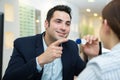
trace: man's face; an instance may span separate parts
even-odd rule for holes
[[[65,38],[69,35],[70,29],[71,20],[69,14],[63,11],[55,11],[49,23],[48,22],[47,20],[45,23],[46,32],[46,36],[47,36],[49,40],[55,41],[62,38]]]

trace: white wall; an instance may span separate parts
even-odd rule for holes
[[[79,21],[80,23],[79,18],[80,14],[79,13],[79,9],[74,4],[66,2],[63,0],[64,1],[59,0],[55,1],[57,0],[49,1],[51,0],[21,0],[17,1],[19,0],[0,0],[0,11],[4,12],[4,14],[8,14],[6,13],[5,12],[5,7],[4,7],[6,3],[12,5],[13,7],[13,12],[14,16],[13,17],[13,21],[6,21],[5,19],[4,26],[4,33],[5,34],[7,33],[5,32],[12,32],[14,35],[14,39],[18,38],[19,36],[20,31],[19,26],[19,12],[18,14],[19,7],[18,9],[19,1],[20,1],[25,3],[30,5],[36,8],[37,9],[41,10],[41,19],[42,33],[45,29],[44,28],[44,23],[46,16],[48,10],[55,5],[60,4],[65,4],[71,7],[72,9],[72,20],[71,31],[69,37],[69,38],[74,40],[79,37],[79,29],[78,31]],[[4,42],[3,58],[3,75],[5,71],[8,64],[8,62],[12,53],[12,48],[9,48],[5,47],[5,35],[4,34]]]
[[[19,37],[19,22],[18,15],[19,17],[18,12],[18,1],[16,0],[0,0],[0,11],[3,12],[4,12],[4,41],[3,52],[3,75],[4,73],[6,68],[9,60],[12,53],[12,48],[6,48],[5,45],[5,39],[6,35],[5,37],[6,32],[10,32],[14,34],[14,39],[18,37]],[[12,20],[14,21],[9,21],[5,18],[8,18],[6,17],[5,16],[7,13],[5,12],[6,8],[5,10],[5,5],[10,5],[13,11],[12,11],[14,14],[12,17]],[[9,12],[10,15],[11,11],[6,11]]]

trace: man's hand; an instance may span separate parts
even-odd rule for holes
[[[51,62],[55,59],[58,58],[60,58],[61,57],[63,48],[62,48],[61,44],[68,41],[68,39],[63,38],[65,39],[60,39],[54,42],[50,45],[48,47],[44,53],[39,56],[38,57],[38,62],[41,66],[45,66],[43,65]]]
[[[87,36],[82,37],[87,41],[86,45],[84,45],[82,46],[83,50],[83,52],[89,57],[87,58],[91,58],[97,56],[99,53],[99,49],[100,49],[99,45],[99,41],[98,38],[97,38],[94,36],[87,35]]]

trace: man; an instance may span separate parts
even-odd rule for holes
[[[3,80],[72,80],[74,79],[74,75],[78,75],[85,67],[85,63],[83,62],[79,56],[77,44],[74,43],[76,42],[67,39],[67,37],[70,31],[71,19],[72,19],[71,14],[71,10],[68,6],[62,5],[58,5],[49,10],[47,16],[45,23],[45,27],[46,31],[44,33],[29,37],[21,38],[15,40],[14,44],[14,48],[13,53],[11,58],[7,69],[3,78]],[[95,39],[97,38],[91,38],[88,42],[97,40]]]
[[[77,80],[120,80],[120,13],[119,15],[120,11],[120,0],[114,0],[112,1],[106,5],[102,12],[102,19],[103,17],[102,25],[100,29],[100,37],[103,44],[105,48],[110,50],[109,52],[101,55],[89,61],[85,69],[82,73],[81,72]]]

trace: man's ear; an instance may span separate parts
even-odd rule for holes
[[[106,19],[104,19],[103,24],[106,32],[109,33],[111,29],[110,28]]]
[[[49,25],[49,24],[47,20],[45,20],[44,27],[45,25],[45,30]]]

